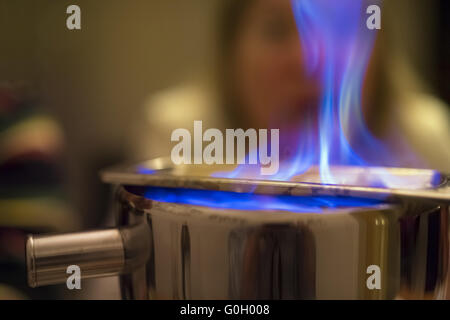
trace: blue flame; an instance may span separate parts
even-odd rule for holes
[[[363,0],[292,0],[292,5],[304,53],[306,69],[310,75],[320,75],[322,91],[318,112],[317,125],[310,125],[309,121],[304,121],[300,133],[300,137],[296,155],[280,164],[280,170],[278,174],[270,177],[258,175],[246,165],[241,165],[231,173],[219,173],[214,176],[234,178],[248,176],[270,180],[288,180],[294,176],[303,173],[313,164],[319,165],[321,181],[328,184],[338,184],[343,181],[331,171],[330,165],[372,166],[395,165],[394,159],[380,141],[372,136],[365,124],[361,104],[361,95],[363,83],[376,36],[376,30],[369,30],[366,25],[367,15],[365,11],[369,3]],[[379,4],[381,0],[371,0],[369,4]],[[352,140],[357,140],[357,146],[352,146]]]
[[[245,193],[239,193],[220,191],[180,189],[151,187],[145,190],[144,196],[148,199],[160,202],[181,204],[223,209],[256,210],[267,210],[286,211],[300,213],[321,213],[326,209],[341,208],[364,207],[368,207],[376,205],[381,202],[377,200],[345,197],[321,196],[313,196],[301,197],[282,195],[272,195],[274,196]]]
[[[280,163],[280,171],[272,176],[262,176],[258,165],[240,165],[232,172],[216,172],[211,176],[231,178],[258,178],[266,180],[290,180],[293,176],[306,172],[312,165],[319,165],[321,182],[328,184],[339,184],[348,182],[348,177],[337,176],[331,169],[331,165],[368,166],[396,165],[393,158],[383,144],[372,136],[365,124],[361,104],[361,96],[363,83],[376,34],[376,30],[369,30],[366,26],[365,0],[292,0],[293,9],[304,53],[306,69],[311,76],[320,75],[322,90],[316,117],[306,117],[298,134],[295,153]],[[145,197],[155,201],[222,209],[287,211],[301,213],[324,213],[326,209],[361,207],[369,207],[382,203],[378,200],[358,198],[330,196],[309,196],[261,195],[250,193],[239,193],[220,191],[149,187],[145,193]],[[423,187],[421,175],[418,181],[393,176],[380,168],[367,184],[378,187]],[[258,157],[258,150],[251,150],[246,156],[246,164],[250,156]],[[149,174],[158,172],[141,166],[139,172]],[[434,175],[430,181],[434,184],[439,183],[439,175]],[[377,4],[382,0],[371,0],[369,4]],[[354,138],[358,139],[358,145],[352,144]]]
[[[157,172],[157,170],[145,167],[146,166],[140,165],[142,166],[138,166],[136,171],[141,174],[149,174],[147,175],[153,174]]]
[[[382,168],[377,168],[376,174],[367,173],[368,177],[361,182],[360,175],[353,180],[348,176],[332,170],[331,166],[361,166],[365,167],[394,166],[399,165],[386,147],[370,133],[365,123],[361,104],[363,83],[376,37],[376,30],[369,30],[366,24],[368,17],[366,9],[369,5],[382,4],[380,0],[355,0],[291,0],[293,10],[299,33],[307,74],[320,80],[322,91],[314,116],[305,113],[304,119],[299,119],[299,131],[293,134],[289,131],[287,145],[296,147],[295,153],[282,160],[277,174],[270,176],[261,175],[259,166],[244,164],[238,166],[235,170],[227,172],[215,172],[212,176],[216,177],[257,179],[287,181],[307,171],[314,165],[319,165],[320,181],[327,184],[345,184],[358,185],[362,182],[365,186],[399,188],[423,188],[423,177],[419,175],[410,177],[395,176]],[[252,150],[246,156],[246,164],[250,155],[258,157],[258,150]],[[277,198],[270,197],[275,206],[282,207]],[[246,201],[242,205],[252,205],[252,201]],[[289,140],[297,135],[295,144]],[[280,135],[285,130],[280,128]],[[214,203],[208,205],[215,207]],[[366,177],[365,172],[361,176]]]
[[[371,135],[364,122],[361,104],[362,85],[375,39],[376,31],[367,29],[364,1],[354,0],[292,0],[293,8],[304,51],[309,72],[320,72],[323,91],[319,112],[319,160],[321,180],[325,183],[335,184],[340,182],[332,173],[330,169],[331,164],[360,166],[379,165],[386,161],[389,157],[389,153],[378,140]],[[360,143],[366,150],[355,150],[350,143],[349,135],[357,137]],[[382,159],[375,155],[382,155]]]

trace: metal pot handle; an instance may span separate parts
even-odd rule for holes
[[[81,279],[111,276],[127,273],[144,263],[149,255],[150,241],[149,227],[145,224],[135,226],[82,232],[50,235],[28,235],[26,243],[26,254],[28,281],[29,287],[34,287],[64,283],[70,275],[67,271],[69,266],[74,265],[79,266],[81,273]]]

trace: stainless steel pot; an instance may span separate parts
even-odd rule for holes
[[[83,278],[120,275],[122,297],[128,299],[434,299],[445,298],[448,279],[449,234],[448,229],[449,204],[430,201],[380,203],[356,207],[325,208],[319,213],[260,210],[222,209],[200,206],[154,201],[144,196],[147,186],[119,186],[116,192],[115,209],[117,228],[73,234],[28,237],[27,246],[28,279],[31,286],[37,286],[65,282],[68,276],[65,271],[69,265],[79,265]],[[380,288],[370,287],[371,266],[380,267]]]

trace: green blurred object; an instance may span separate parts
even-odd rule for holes
[[[51,288],[32,290],[26,284],[26,269],[24,257],[24,249],[25,239],[28,233],[51,232],[58,232],[74,230],[79,226],[79,222],[69,206],[62,187],[64,182],[61,166],[61,159],[64,143],[64,138],[61,130],[55,120],[39,111],[38,104],[27,96],[23,88],[10,85],[0,85],[0,299],[48,299],[61,297],[61,288]]]

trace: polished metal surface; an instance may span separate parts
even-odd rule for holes
[[[28,283],[32,287],[65,282],[68,276],[67,271],[68,266],[73,265],[79,266],[82,271],[82,277],[87,278],[97,276],[105,276],[117,274],[122,270],[124,263],[124,250],[121,236],[117,229],[107,230],[45,236],[28,236],[26,247],[28,270]]]
[[[449,233],[448,206],[422,205],[413,207],[402,204],[381,204],[353,208],[325,209],[319,213],[295,213],[286,211],[218,209],[153,201],[142,196],[145,187],[118,187],[115,207],[118,229],[63,235],[30,237],[27,246],[30,286],[64,282],[67,278],[66,268],[73,263],[80,266],[83,278],[120,274],[122,296],[126,299],[439,299],[444,298],[448,281]],[[368,289],[368,267],[374,265],[380,267],[381,287],[377,289]]]
[[[26,255],[28,274],[28,283],[30,287],[35,287],[53,284],[65,283],[70,274],[67,273],[68,267],[74,265],[81,269],[81,279],[117,275],[132,270],[146,262],[148,251],[148,229],[143,225],[119,229],[110,229],[73,233],[50,235],[29,235],[26,244]]]
[[[101,177],[104,182],[120,185],[154,186],[163,187],[199,189],[266,194],[315,195],[347,196],[378,199],[392,202],[401,201],[429,201],[450,204],[450,175],[436,172],[432,170],[422,169],[370,167],[363,167],[335,166],[331,168],[337,176],[344,177],[347,183],[333,185],[320,183],[318,168],[313,167],[305,173],[294,177],[288,181],[275,181],[264,180],[260,177],[244,176],[240,178],[219,178],[211,176],[219,171],[230,171],[235,167],[224,165],[180,165],[176,166],[167,158],[159,158],[136,165],[127,165],[106,169],[101,172]],[[380,183],[379,179],[387,179],[396,187],[372,187]]]
[[[354,185],[326,185],[317,183],[317,172],[309,172],[289,182],[216,178],[186,168],[176,173],[167,170],[164,163],[156,160],[156,174],[137,173],[134,165],[125,170],[110,170],[103,173],[104,181],[118,183],[114,205],[117,229],[67,235],[30,237],[27,246],[29,281],[32,286],[63,282],[67,278],[66,269],[69,264],[80,265],[83,278],[120,274],[122,297],[127,299],[445,299],[449,275],[449,209],[450,193],[448,177],[428,170],[375,168],[370,169],[347,167],[336,168],[352,181],[370,180],[387,172],[390,176],[412,178],[411,187],[402,189],[380,188]],[[318,195],[359,197],[382,199],[380,203],[353,207],[325,207],[318,213],[262,209],[258,210],[228,209],[155,201],[145,197],[147,186],[157,186],[271,194],[282,194],[289,197],[314,197]],[[380,270],[380,288],[372,288],[367,285],[374,266]]]
[[[139,221],[148,225],[151,237],[151,252],[145,267],[121,280],[124,298],[139,299],[439,299],[444,298],[448,281],[448,206],[432,206],[413,209],[401,205],[383,204],[359,208],[328,209],[319,214],[266,211],[229,210],[151,201],[140,196],[140,188],[133,187],[128,191],[123,188],[118,191],[118,220],[125,221],[139,215]],[[373,265],[379,266],[381,273],[381,288],[370,290],[366,283],[369,276],[367,268]]]

